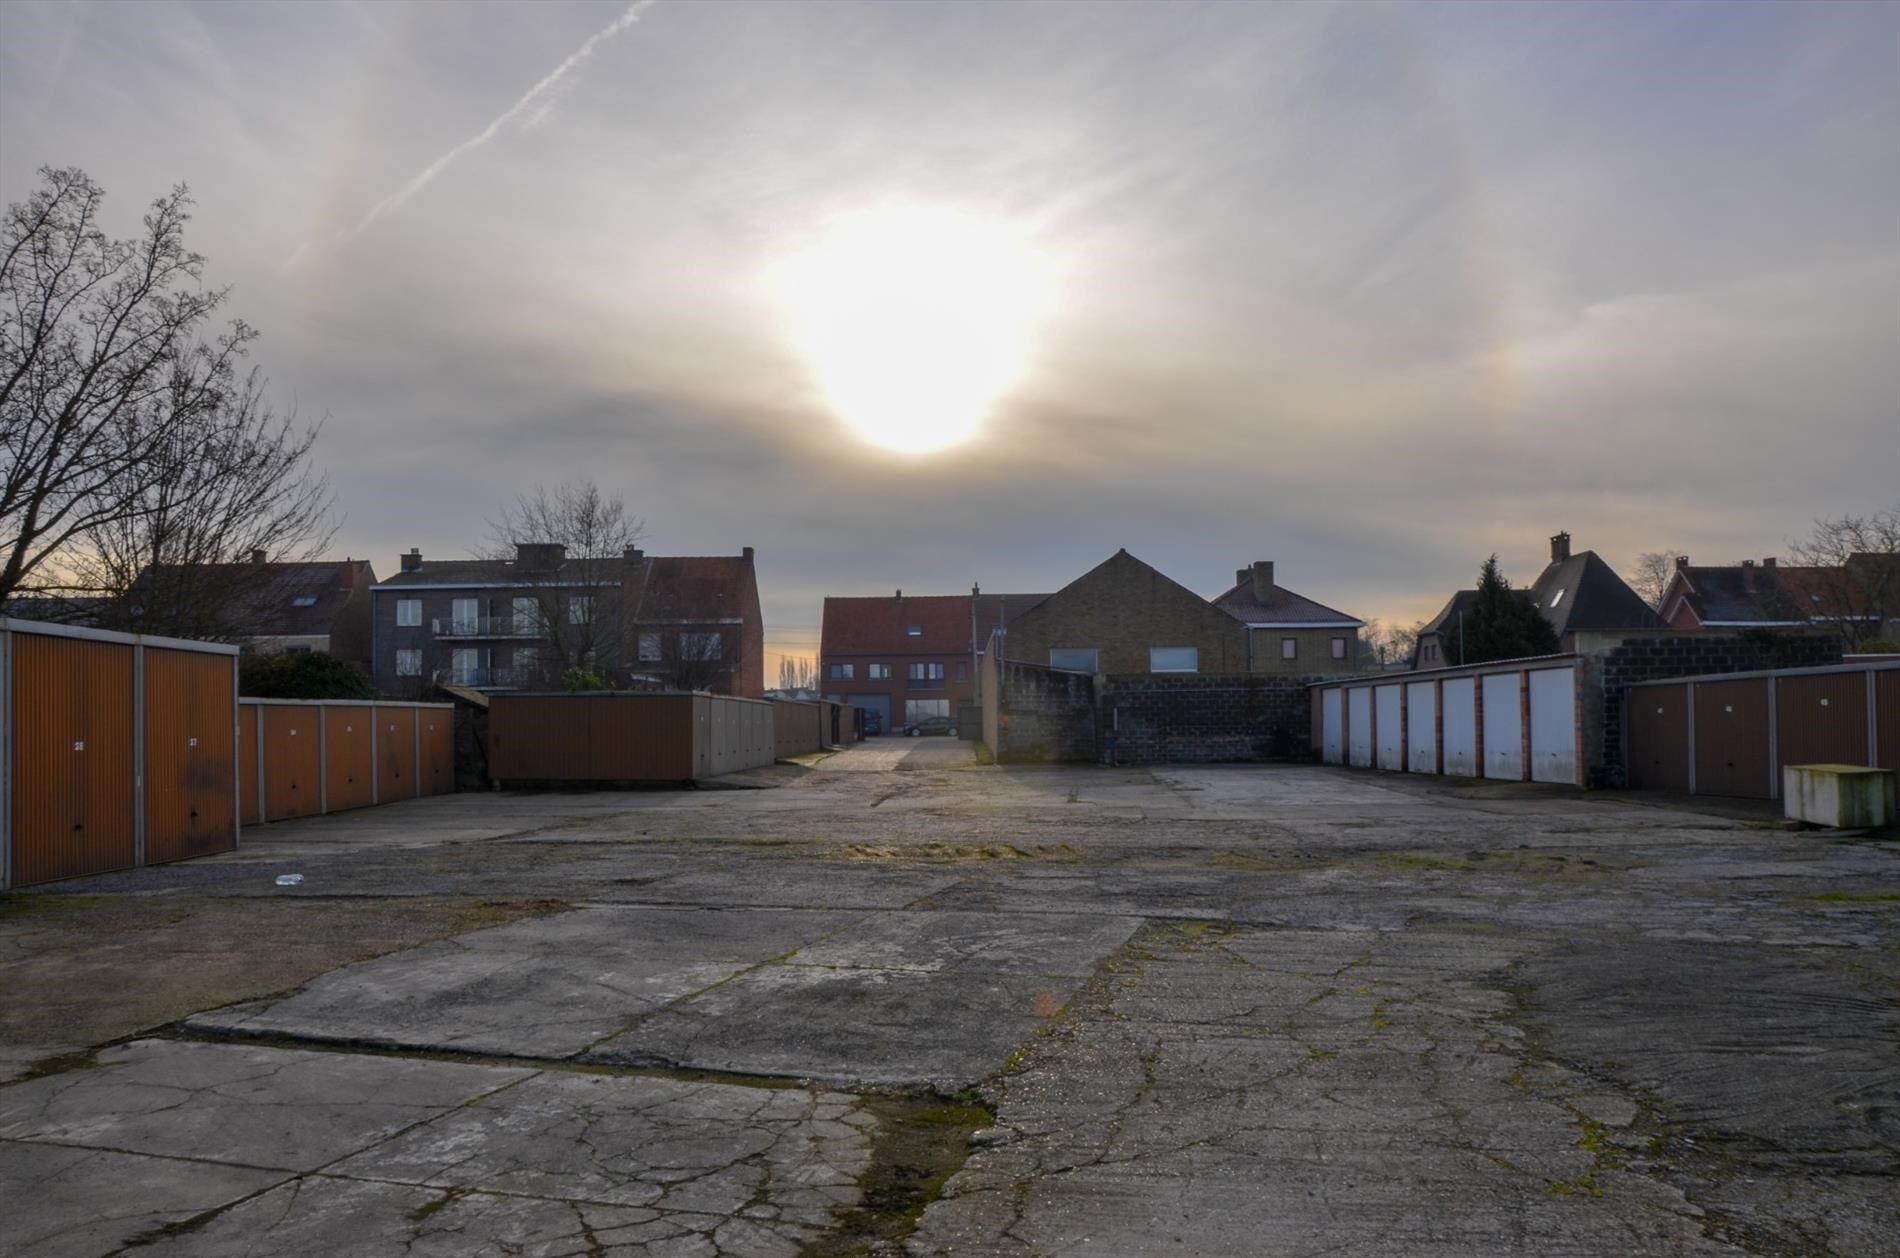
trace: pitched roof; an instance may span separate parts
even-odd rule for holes
[[[966,652],[972,648],[972,595],[826,597],[823,609],[821,653],[827,655],[934,652]],[[978,594],[975,599],[977,642],[987,642],[994,628],[1049,597],[1045,594]]]
[[[1676,594],[1687,601],[1699,621],[1705,624],[1761,625],[1806,623],[1809,619],[1866,616],[1872,609],[1864,587],[1881,584],[1869,568],[1882,562],[1900,565],[1900,557],[1855,554],[1841,567],[1754,565],[1679,566],[1668,609],[1674,607]]]
[[[1264,604],[1254,598],[1251,582],[1239,584],[1213,600],[1214,604],[1243,622],[1252,625],[1291,624],[1320,624],[1356,627],[1364,623],[1360,619],[1318,603],[1277,584],[1271,588]]]
[[[627,588],[632,601],[630,621],[656,620],[743,620],[749,608],[748,586],[754,579],[752,562],[742,556],[646,556],[640,563],[637,576],[630,565]]]
[[[227,591],[230,604],[226,611],[232,631],[251,636],[311,636],[332,634],[337,617],[357,587],[374,584],[376,578],[368,561],[348,559],[339,561],[181,565],[152,565],[142,572],[127,597],[135,605],[142,597],[163,598],[168,584],[190,581],[196,588]]]
[[[1549,564],[1530,589],[1532,600],[1560,637],[1569,631],[1593,629],[1654,629],[1663,627],[1658,615],[1593,551],[1584,551]]]
[[[531,574],[513,559],[428,560],[416,568],[395,573],[378,583],[379,588],[469,585],[474,586],[527,586],[546,579],[547,573]],[[579,574],[584,566],[593,570],[592,583],[602,585],[619,584],[621,559],[615,557],[610,559],[569,560],[567,565],[575,575],[563,579],[560,568],[553,571],[554,579],[582,580]]]

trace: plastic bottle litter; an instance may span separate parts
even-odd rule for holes
[[[290,887],[300,885],[303,880],[302,874],[280,874],[275,880],[276,885],[282,887]]]

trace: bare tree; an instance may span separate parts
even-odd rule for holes
[[[97,224],[105,192],[81,170],[42,168],[40,187],[26,200],[9,206],[0,229],[0,601],[17,592],[69,583],[60,558],[69,545],[92,531],[139,518],[152,509],[151,487],[173,471],[191,427],[237,391],[237,365],[257,333],[239,320],[209,342],[198,340],[198,328],[223,304],[227,290],[199,288],[203,259],[183,245],[192,200],[183,184],[153,202],[139,237],[110,240]]]
[[[618,498],[605,496],[591,480],[580,480],[550,489],[540,486],[504,505],[489,522],[490,542],[485,557],[515,561],[515,577],[534,601],[534,630],[542,639],[536,677],[517,679],[531,684],[557,681],[573,668],[609,673],[625,658],[622,641],[625,618],[621,594],[627,551],[636,544],[642,526]]]
[[[783,656],[780,665],[778,686],[779,690],[794,691],[815,690],[817,686],[817,666],[814,658]]]
[[[1900,620],[1900,503],[1868,516],[1844,515],[1836,519],[1818,519],[1806,539],[1789,544],[1794,563],[1811,570],[1802,574],[1800,579],[1808,598],[1801,610],[1812,619],[1832,624],[1851,649],[1866,639],[1887,636],[1893,621]],[[1802,589],[1787,589],[1787,593],[1800,605]]]
[[[1389,625],[1377,618],[1369,618],[1358,633],[1363,650],[1382,665],[1410,662],[1415,656],[1418,637],[1427,623],[1419,620],[1408,627],[1394,623]]]
[[[1680,550],[1667,550],[1642,552],[1630,570],[1623,574],[1626,581],[1654,610],[1661,611],[1663,601],[1676,573],[1676,557]]]
[[[328,482],[307,464],[318,429],[296,427],[292,418],[276,416],[264,399],[264,381],[255,370],[218,395],[213,405],[198,408],[148,456],[149,481],[138,489],[135,512],[93,528],[73,545],[68,563],[79,587],[109,596],[99,621],[110,626],[193,638],[228,639],[245,633],[262,601],[271,596],[273,572],[255,559],[271,562],[314,559],[334,536]]]

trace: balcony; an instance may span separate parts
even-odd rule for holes
[[[526,670],[503,667],[490,668],[469,668],[444,670],[439,676],[441,680],[451,684],[486,690],[515,688],[526,680]]]
[[[465,639],[539,639],[545,637],[536,618],[524,616],[489,616],[434,618],[431,622],[433,635],[440,640]]]

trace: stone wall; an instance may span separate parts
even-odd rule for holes
[[[1112,737],[1118,764],[1231,762],[1310,759],[1311,728],[1307,687],[1316,676],[1174,676],[1109,677],[1101,691],[1102,738]]]
[[[986,741],[998,763],[1093,761],[1098,758],[1095,678],[1086,674],[1066,672],[1010,661],[999,661],[1000,683],[996,687],[995,728],[991,732],[986,711]],[[986,687],[986,709],[991,691]]]
[[[1750,631],[1736,634],[1684,633],[1629,634],[1608,632],[1577,634],[1576,650],[1586,658],[1584,730],[1600,732],[1591,756],[1592,785],[1617,787],[1628,784],[1623,755],[1623,711],[1629,685],[1639,682],[1711,674],[1832,665],[1842,661],[1842,640],[1830,633],[1777,633],[1769,631]]]

